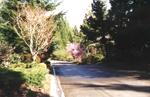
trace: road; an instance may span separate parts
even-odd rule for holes
[[[108,68],[103,65],[76,65],[76,64],[56,62],[54,65],[56,72],[56,73],[59,78],[61,85],[62,88],[66,97],[150,97],[150,81],[149,77],[144,78],[142,73],[141,75],[139,72],[132,70],[119,70]]]

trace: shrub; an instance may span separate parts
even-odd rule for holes
[[[64,49],[59,49],[55,51],[54,50],[52,57],[53,59],[62,60],[68,60],[68,61],[73,59],[71,55],[67,53],[68,52]]]
[[[4,65],[8,65],[10,62],[11,58],[10,57],[13,51],[13,48],[6,43],[4,42],[5,43],[0,43],[0,63]]]
[[[14,71],[9,69],[5,67],[0,67],[0,88],[6,90],[6,94],[8,90],[13,89],[13,90],[19,88],[22,83],[24,83],[25,79],[23,78],[23,74],[20,72]]]
[[[104,57],[102,54],[98,54],[92,55],[93,54],[89,55],[83,58],[82,62],[85,63],[96,63],[101,61]]]
[[[14,53],[15,54],[11,54],[10,57],[10,63],[16,63],[21,62],[21,55]]]
[[[29,53],[23,53],[25,54],[21,54],[21,58],[22,62],[32,62],[32,55]]]
[[[21,72],[23,74],[23,78],[25,79],[26,84],[30,84],[29,85],[42,87],[42,81],[44,80],[45,76],[48,72],[48,70],[45,64],[43,63],[37,63],[39,64],[35,63],[18,63],[16,64],[11,64],[9,67],[10,69],[17,72]]]
[[[32,55],[29,53],[24,53],[22,54],[21,55],[21,61],[24,62],[29,63],[27,62],[32,62],[33,60],[32,59]],[[37,63],[41,63],[41,59],[40,56],[36,56],[35,62]]]

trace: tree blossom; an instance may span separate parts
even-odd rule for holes
[[[76,59],[81,62],[81,61],[83,54],[83,49],[79,43],[71,43],[66,45],[68,46],[66,47],[67,51],[71,54],[74,59]]]

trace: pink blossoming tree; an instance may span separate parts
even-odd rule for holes
[[[67,50],[72,56],[76,61],[81,62],[82,61],[83,53],[84,52],[82,47],[81,47],[80,43],[71,43],[67,44],[66,50],[67,48]]]

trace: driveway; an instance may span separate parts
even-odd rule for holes
[[[61,62],[57,62],[53,64],[56,71],[56,73],[60,81],[62,89],[63,89],[65,96],[66,97],[150,97],[150,78],[149,76],[145,77],[142,76],[146,76],[145,75],[134,70],[118,70],[109,68],[104,65],[78,65],[69,63]]]

